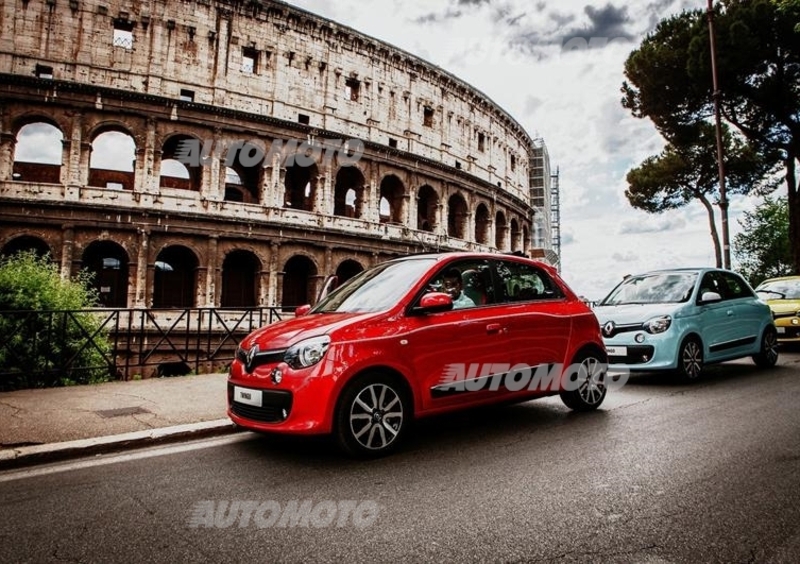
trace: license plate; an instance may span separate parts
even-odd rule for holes
[[[236,402],[258,407],[262,406],[262,390],[256,390],[235,386],[233,400]]]
[[[780,334],[785,334],[786,332],[786,328],[782,327],[777,327],[777,333]]]
[[[607,346],[606,349],[609,356],[620,356],[622,357],[627,356],[627,347],[619,346]]]

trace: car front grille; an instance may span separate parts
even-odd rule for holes
[[[636,345],[632,346],[627,346],[627,354],[624,356],[609,356],[609,364],[626,364],[630,365],[637,364],[642,364],[650,361],[653,357],[654,351],[654,347],[650,345]]]
[[[283,421],[290,415],[292,404],[292,396],[291,392],[282,390],[262,390],[262,406],[253,406],[233,401],[233,384],[228,384],[228,402],[233,413],[238,416],[255,421],[274,423]]]
[[[797,328],[793,327],[786,327],[784,333],[778,333],[778,340],[785,339],[795,339],[800,337],[800,327]]]

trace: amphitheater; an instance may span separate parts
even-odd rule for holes
[[[293,306],[313,300],[326,275],[336,273],[343,280],[378,262],[407,253],[438,250],[518,251],[558,262],[553,246],[552,179],[546,148],[484,94],[439,67],[347,27],[289,5],[265,0],[10,0],[2,4],[0,48],[0,253],[7,255],[26,248],[51,255],[65,276],[85,268],[92,272],[104,306],[122,308],[248,307],[258,305]]]

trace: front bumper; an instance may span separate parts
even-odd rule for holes
[[[228,378],[227,405],[227,415],[237,425],[254,431],[293,434],[322,434],[332,432],[331,398],[335,397],[335,379],[327,370],[327,364],[325,360],[309,368],[293,370],[284,363],[272,363],[259,366],[251,373],[247,373],[241,360],[233,360]],[[275,368],[281,368],[282,376],[280,383],[273,381],[272,373]],[[237,388],[244,393],[247,403],[235,400]]]
[[[800,320],[796,316],[791,318],[780,318],[775,320],[776,329],[778,333],[777,336],[779,343],[800,343]]]
[[[613,337],[603,339],[608,353],[610,370],[647,371],[676,369],[677,365],[677,350],[676,340],[669,329],[663,333],[657,334],[651,334],[643,330],[639,330],[617,334]]]

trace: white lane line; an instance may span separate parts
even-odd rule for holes
[[[150,458],[216,447],[253,439],[254,434],[245,432],[223,437],[198,440],[183,444],[161,446],[139,449],[134,452],[112,455],[99,455],[95,458],[44,465],[36,467],[19,469],[0,472],[0,483],[49,475],[83,469]]]

